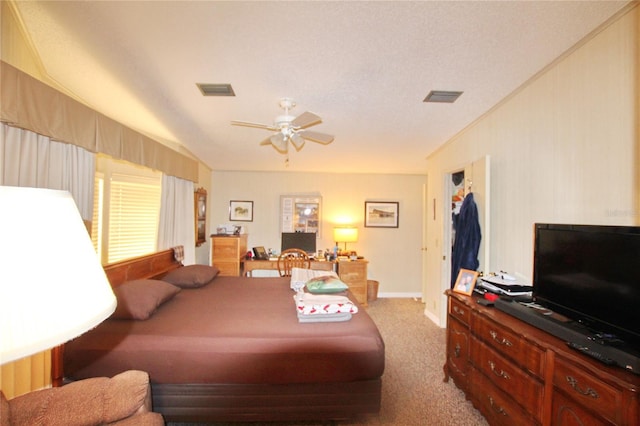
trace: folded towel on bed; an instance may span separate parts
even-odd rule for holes
[[[306,323],[329,322],[341,322],[351,320],[352,314],[347,312],[343,313],[328,314],[316,315],[306,315],[299,312],[298,315],[298,321],[301,323]]]
[[[314,294],[298,291],[294,296],[297,312],[306,315],[320,315],[340,313],[347,313],[354,314],[358,312],[358,307],[351,302],[348,297],[337,295]]]

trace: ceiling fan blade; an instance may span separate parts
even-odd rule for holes
[[[271,137],[269,137],[260,142],[260,145],[263,146],[268,145],[272,145]]]
[[[305,144],[305,140],[297,133],[293,133],[291,137],[291,141],[297,151],[300,151],[304,145]]]
[[[241,121],[235,121],[231,121],[232,126],[233,125],[249,127],[265,129],[273,131],[275,130],[279,130],[278,128],[273,126],[274,125],[268,125],[256,123]]]
[[[287,140],[283,134],[281,133],[277,133],[273,135],[269,138],[269,139],[272,145],[277,151],[281,153],[286,154],[288,150],[288,145]]]
[[[318,132],[304,130],[300,130],[302,131],[296,132],[303,138],[315,142],[323,144],[329,144],[334,141],[334,136]]]
[[[321,117],[311,112],[306,111],[292,120],[291,124],[294,128],[298,129],[302,129],[318,124],[322,121]]]

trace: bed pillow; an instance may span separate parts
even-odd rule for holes
[[[181,288],[196,288],[201,287],[209,283],[218,275],[219,271],[218,267],[198,264],[189,265],[172,270],[162,277],[162,280],[172,284]]]
[[[346,284],[338,278],[333,276],[324,275],[310,279],[305,285],[307,289],[310,293],[319,294],[325,294],[342,292],[348,290],[348,285]]]
[[[313,278],[323,276],[331,276],[338,277],[336,273],[332,271],[316,270],[300,268],[296,268],[292,268],[290,286],[294,291],[298,291],[303,289],[308,281]]]
[[[122,319],[145,320],[152,316],[159,306],[166,302],[175,296],[181,289],[171,284],[164,281],[147,279],[149,280],[134,280],[126,282],[114,289],[114,293],[117,300],[117,308],[110,318],[117,319]]]

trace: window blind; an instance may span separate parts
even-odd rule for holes
[[[161,186],[161,178],[152,178],[115,173],[111,175],[109,203],[108,249],[107,262],[112,263],[117,261],[150,253],[156,250],[157,232],[160,206]]]

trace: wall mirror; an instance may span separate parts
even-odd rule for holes
[[[195,229],[196,239],[196,248],[206,242],[206,204],[207,192],[204,188],[200,188],[195,191],[194,196]]]

